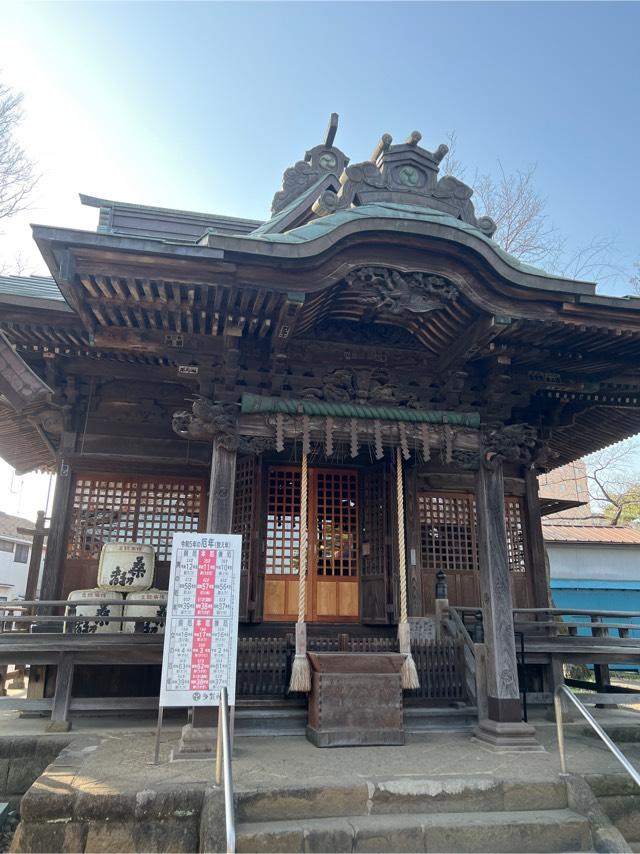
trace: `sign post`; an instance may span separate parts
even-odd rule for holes
[[[204,534],[176,533],[173,537],[171,568],[169,584],[155,757],[157,763],[163,709],[168,706],[181,707],[219,706],[221,688],[226,687],[230,708],[235,707],[235,692],[242,537],[238,535],[208,533]]]

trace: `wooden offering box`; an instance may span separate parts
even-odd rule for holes
[[[404,743],[402,693],[400,673],[405,656],[397,653],[308,653],[312,669],[312,688],[309,700],[307,738],[318,747],[397,745]]]

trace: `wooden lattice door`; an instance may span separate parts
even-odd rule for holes
[[[315,506],[311,508],[309,529],[310,535],[309,563],[312,592],[312,618],[317,621],[346,621],[357,620],[359,615],[358,528],[358,480],[356,472],[339,469],[329,470],[316,469],[313,473],[313,490],[311,494],[315,499]]]
[[[390,470],[386,461],[370,466],[362,475],[362,516],[363,520],[361,549],[362,555],[362,574],[360,586],[361,618],[363,623],[386,624],[395,621],[397,601],[396,590],[396,580],[392,571],[398,562],[393,558],[397,543],[393,533],[397,528],[395,503],[390,480]]]
[[[306,619],[323,622],[340,622],[357,620],[359,616],[358,527],[358,477],[355,471],[339,469],[310,469],[308,481],[308,576],[306,602]],[[280,466],[270,468],[268,476],[264,588],[264,620],[294,621],[298,613],[298,576],[300,549],[300,502],[301,474],[298,466]]]
[[[476,504],[474,493],[434,492],[424,492],[417,495],[421,540],[421,556],[425,613],[434,613],[436,574],[441,568],[445,573],[451,605],[479,607],[481,603],[478,556]],[[530,574],[528,570],[527,551],[521,498],[509,495],[505,500],[505,520],[507,540],[507,550],[514,607],[530,607],[532,600]]]

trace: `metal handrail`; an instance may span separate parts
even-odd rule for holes
[[[563,694],[567,696],[605,744],[630,775],[636,784],[640,786],[640,774],[605,732],[585,707],[569,689],[566,685],[560,684],[554,692],[554,702],[556,721],[558,745],[562,773],[567,775],[561,695]]]
[[[234,854],[236,841],[233,783],[232,776],[232,757],[229,720],[229,711],[227,687],[222,687],[220,693],[217,734],[216,767],[216,784],[220,785],[224,781],[225,820],[227,847],[227,854]]]

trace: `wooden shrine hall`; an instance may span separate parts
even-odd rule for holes
[[[417,675],[404,697],[423,702],[483,701],[480,725],[490,741],[523,728],[514,620],[534,622],[550,604],[540,518],[562,504],[539,499],[536,476],[640,431],[640,299],[599,297],[594,284],[556,277],[517,261],[491,240],[496,224],[474,211],[471,188],[438,170],[447,146],[426,150],[417,131],[398,145],[385,133],[368,160],[355,164],[335,145],[336,115],[323,140],[286,172],[266,222],[149,207],[81,196],[82,203],[99,209],[96,232],[33,225],[33,235],[52,277],[0,278],[0,454],[20,472],[43,468],[58,473],[39,599],[64,601],[72,590],[95,588],[100,551],[105,543],[146,542],[156,550],[156,588],[166,588],[172,535],[174,531],[223,531],[243,534],[238,686],[246,696],[284,695],[296,656],[315,650],[413,652]],[[559,671],[541,653],[530,676],[539,691],[550,690]],[[113,666],[97,680],[103,697],[124,687]],[[479,676],[467,652],[474,644],[485,649],[486,664]]]

